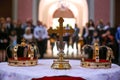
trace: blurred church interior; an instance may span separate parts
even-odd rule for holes
[[[8,28],[10,28],[9,32],[6,32],[9,34],[5,34],[9,37],[8,44],[6,45],[10,44],[9,40],[11,41],[10,35],[11,37],[12,35],[13,37],[15,31],[15,35],[17,35],[17,39],[18,44],[21,38],[26,37],[26,35],[24,36],[24,35],[26,31],[29,33],[29,26],[31,29],[30,33],[32,33],[34,38],[34,28],[41,22],[47,30],[51,28],[55,29],[60,26],[59,25],[58,21],[59,17],[63,17],[64,19],[63,27],[64,25],[65,29],[68,29],[70,27],[76,30],[76,28],[80,30],[74,34],[76,34],[75,38],[74,35],[69,35],[69,33],[65,33],[67,34],[63,35],[64,41],[64,48],[65,58],[79,59],[80,58],[81,50],[82,45],[87,44],[92,44],[92,39],[85,39],[87,38],[92,38],[94,33],[93,31],[92,34],[92,35],[87,34],[87,31],[85,32],[86,27],[90,27],[91,25],[96,31],[96,28],[99,32],[101,30],[98,28],[99,24],[104,26],[103,30],[105,30],[99,34],[100,37],[101,38],[102,35],[103,40],[100,39],[101,43],[100,42],[101,45],[105,43],[107,45],[109,45],[109,44],[108,41],[104,41],[107,39],[104,40],[105,35],[107,35],[107,31],[110,31],[111,35],[113,38],[110,42],[114,41],[112,42],[114,43],[109,46],[113,46],[115,59],[114,62],[117,63],[119,58],[120,52],[118,54],[118,50],[120,49],[119,45],[120,45],[117,41],[115,36],[117,31],[117,27],[120,26],[120,20],[119,16],[120,12],[119,6],[120,8],[120,0],[0,0],[0,24],[5,23],[7,24],[8,23],[12,24],[12,29],[10,25]],[[55,34],[51,35],[48,35],[47,40],[47,41],[44,46],[47,46],[44,53],[44,58],[56,58],[57,56],[58,51],[57,46],[57,37],[59,37],[59,35]],[[3,47],[0,47],[0,52],[4,51]],[[5,58],[6,54],[2,55],[1,53],[0,58],[4,57]],[[5,59],[0,59],[2,60],[0,61],[5,61]],[[11,33],[13,30],[13,35]],[[0,43],[0,44],[4,44],[5,43]],[[16,27],[19,26],[19,28]],[[35,37],[34,40],[36,40]],[[108,35],[109,37],[109,32]],[[28,35],[27,38],[28,40]]]
[[[120,0],[0,0],[0,80],[120,80]]]

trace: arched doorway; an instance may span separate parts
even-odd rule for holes
[[[69,2],[69,6],[67,7],[73,14],[75,21],[78,25],[81,30],[82,30],[83,26],[85,25],[88,20],[88,5],[86,0],[64,0],[68,2]],[[38,19],[48,26],[47,28],[48,28],[53,25],[53,16],[57,9],[58,10],[59,8],[58,4],[60,0],[40,0],[39,4]]]
[[[54,13],[53,16],[53,20],[52,25],[53,29],[57,27],[58,25],[59,27],[59,25],[58,21],[59,17],[63,17],[64,19],[63,27],[64,26],[65,28],[68,23],[69,25],[70,26],[74,28],[74,25],[76,22],[74,15],[71,10],[67,8],[66,10],[57,9]]]

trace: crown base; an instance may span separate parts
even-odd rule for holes
[[[20,67],[24,66],[22,67],[29,66],[33,66],[37,65],[38,61],[38,59],[35,59],[31,60],[28,58],[24,59],[26,58],[21,59],[23,58],[18,58],[18,60],[15,60],[11,58],[11,59],[8,60],[8,65],[13,66],[17,66],[15,67],[19,66],[18,67],[22,66]]]
[[[51,68],[56,69],[64,70],[65,69],[70,69],[71,67],[69,63],[69,61],[63,60],[62,61],[58,60],[54,60],[52,65]]]
[[[111,68],[111,62],[110,62],[106,60],[100,60],[99,62],[95,62],[94,60],[89,61],[91,60],[85,60],[87,61],[82,61],[81,64],[81,66],[87,68],[100,69],[102,68],[103,69]]]

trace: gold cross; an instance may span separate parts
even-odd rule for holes
[[[62,51],[63,49],[63,36],[66,32],[67,33],[73,34],[74,33],[74,29],[70,28],[71,29],[67,30],[63,27],[63,24],[64,20],[61,16],[58,21],[59,23],[59,27],[56,29],[51,29],[53,28],[48,29],[48,33],[50,34],[54,33],[58,33],[59,35],[60,46],[59,47]]]

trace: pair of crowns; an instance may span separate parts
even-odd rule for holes
[[[113,57],[113,53],[112,49],[106,46],[99,46],[97,42],[95,42],[94,45],[85,45],[82,47],[81,56],[81,66],[87,68],[110,68],[111,66],[111,60]],[[8,56],[8,64],[12,66],[33,66],[37,65],[38,59],[38,55],[39,51],[37,46],[33,44],[27,44],[24,39],[23,39],[21,43],[22,44],[18,44],[13,47],[12,47],[11,51],[7,50],[8,54],[12,55],[10,56]]]

